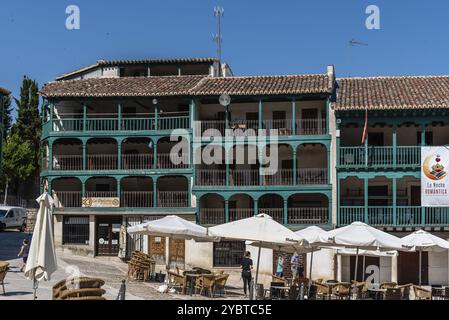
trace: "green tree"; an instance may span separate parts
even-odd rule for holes
[[[3,175],[5,186],[4,205],[6,205],[8,192],[11,183],[23,181],[35,172],[35,165],[29,160],[34,156],[34,152],[29,142],[24,140],[18,133],[12,133],[7,137],[6,142],[3,148],[3,156],[2,161],[3,171]]]
[[[32,80],[25,76],[22,83],[20,94],[20,99],[15,99],[18,109],[18,114],[16,122],[12,128],[12,133],[19,134],[23,141],[28,141],[33,152],[33,156],[30,159],[34,167],[36,174],[39,169],[40,140],[41,138],[41,122],[39,108],[38,85],[36,81]]]
[[[2,118],[3,122],[3,139],[5,140],[12,125],[12,118],[11,111],[12,113],[11,101],[11,97],[9,94],[8,96],[4,96],[3,101],[3,114]]]

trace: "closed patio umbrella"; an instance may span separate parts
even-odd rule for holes
[[[358,261],[360,250],[387,251],[397,250],[402,251],[412,251],[413,247],[404,245],[401,239],[361,222],[355,222],[350,225],[327,232],[327,237],[332,244],[343,246],[346,248],[351,248],[356,250],[355,277],[357,281]]]
[[[36,290],[40,281],[50,281],[52,273],[54,273],[57,269],[57,261],[54,244],[53,235],[53,221],[52,217],[53,199],[48,193],[45,193],[36,200],[39,204],[39,209],[36,217],[36,221],[30,246],[28,258],[25,270],[25,275],[28,279],[33,280],[33,286],[34,292],[33,296],[36,300]]]
[[[303,238],[297,235],[292,231],[274,220],[269,215],[261,214],[256,216],[224,224],[209,228],[209,235],[218,238],[228,240],[238,240],[249,241],[258,246],[258,259],[257,263],[255,284],[258,283],[261,251],[262,247],[267,248],[271,248],[286,247],[292,245],[299,247],[307,245],[307,241]]]
[[[419,252],[419,287],[422,283],[422,252],[441,252],[449,250],[449,242],[445,240],[423,230],[419,230],[401,239],[404,245],[408,246],[412,246],[416,248]]]

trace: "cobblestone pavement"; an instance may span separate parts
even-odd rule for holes
[[[122,280],[126,280],[127,269],[127,265],[117,258],[90,258],[64,254],[58,256],[58,270],[54,273],[50,282],[44,282],[40,283],[37,293],[39,300],[47,300],[51,299],[51,289],[54,284],[76,272],[83,276],[102,278],[105,282],[106,297],[109,301],[116,299],[121,285]],[[26,279],[20,270],[22,259],[16,257],[23,239],[31,237],[27,234],[12,231],[0,232],[0,261],[8,261],[11,269],[8,273],[5,280],[6,295],[0,294],[0,300],[31,300],[33,297],[33,289],[32,282]],[[127,283],[126,300],[168,300],[172,299],[181,300],[198,300],[211,299],[197,295],[187,296],[178,294],[160,293],[156,290],[160,284],[139,282],[130,280]],[[227,293],[227,299],[241,299],[243,298],[239,293],[234,293],[231,288]]]

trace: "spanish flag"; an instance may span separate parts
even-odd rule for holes
[[[365,123],[363,131],[362,140],[362,145],[365,144],[366,141],[368,136],[368,109],[366,109],[365,118]]]

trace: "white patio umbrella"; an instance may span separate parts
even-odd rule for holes
[[[52,197],[47,193],[45,193],[36,200],[39,204],[39,209],[36,217],[36,221],[30,246],[28,258],[25,270],[25,275],[28,279],[33,280],[33,287],[34,291],[33,298],[36,299],[36,292],[39,281],[51,281],[51,276],[57,269],[57,261],[54,244],[53,235],[53,221],[52,217],[53,201]]]
[[[361,222],[355,222],[350,225],[327,232],[328,239],[335,245],[341,245],[347,248],[352,248],[356,250],[355,277],[357,281],[358,261],[360,250],[387,251],[397,250],[402,251],[412,251],[414,248],[404,245],[401,239]]]
[[[258,246],[258,259],[257,263],[255,284],[258,283],[260,260],[261,251],[262,247],[267,248],[288,247],[286,246],[294,245],[299,247],[302,246],[307,245],[307,241],[279,223],[274,220],[269,215],[261,214],[256,216],[224,224],[209,228],[208,232],[210,236],[228,240],[244,240],[249,241]]]
[[[422,280],[422,252],[441,252],[449,250],[449,242],[441,238],[431,234],[423,230],[419,230],[403,238],[402,239],[403,244],[407,246],[412,246],[416,248],[419,252],[419,286],[421,286]]]
[[[177,216],[167,216],[161,219],[156,220],[126,228],[129,234],[147,235],[159,237],[167,237],[172,239],[181,240],[211,241],[215,240],[207,234],[207,229],[201,226]],[[178,246],[176,246],[176,261],[178,254]],[[166,267],[169,269],[170,264]]]

